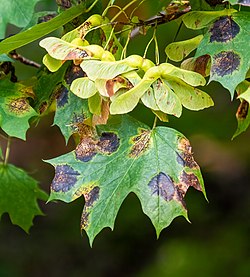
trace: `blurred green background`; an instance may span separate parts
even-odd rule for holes
[[[137,276],[141,277],[182,276],[231,276],[244,277],[250,276],[250,218],[250,134],[249,130],[231,142],[231,138],[237,126],[235,115],[239,101],[235,100],[231,103],[229,92],[224,90],[219,84],[212,82],[205,89],[213,98],[216,106],[199,112],[184,111],[180,120],[170,116],[170,122],[164,125],[172,127],[183,133],[190,139],[195,158],[201,167],[203,173],[209,204],[200,193],[190,188],[185,198],[192,224],[187,223],[184,218],[176,218],[171,226],[164,230],[158,240],[150,220],[143,214],[138,200],[132,193],[124,202],[119,212],[113,233],[108,229],[103,230],[96,238],[92,250],[89,246],[87,236],[80,234],[80,218],[84,203],[83,197],[70,204],[60,202],[47,204],[40,203],[46,216],[35,218],[30,234],[26,234],[18,227],[11,225],[8,215],[2,217],[0,225],[0,276],[40,277],[45,276]],[[53,125],[53,114],[42,119],[37,127],[32,126],[27,135],[27,141],[13,140],[12,144],[10,162],[26,170],[39,181],[42,188],[48,192],[54,173],[53,167],[42,161],[65,153],[73,149],[74,144],[71,139],[67,147],[58,128]],[[179,21],[159,26],[158,31],[161,61],[165,61],[164,47],[172,41],[178,28]],[[134,53],[143,54],[145,46],[153,34],[150,30],[146,36],[137,36],[129,45],[128,54]],[[41,63],[43,50],[38,48],[38,41],[23,48],[18,52],[31,59]],[[144,108],[139,105],[133,113],[138,119],[152,125],[154,117]],[[18,79],[24,79],[34,74],[34,69],[16,63]],[[150,0],[139,9],[138,15],[143,18],[150,18],[154,1]],[[41,1],[37,10],[52,10],[56,7],[54,1]],[[194,34],[183,27],[175,40],[182,40],[190,37]],[[149,58],[154,58],[153,47],[150,47]],[[17,30],[11,25],[8,32],[12,33]],[[124,4],[128,1],[116,1]],[[0,145],[5,146],[2,139]]]

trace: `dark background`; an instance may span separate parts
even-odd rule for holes
[[[170,226],[164,230],[158,240],[150,220],[142,212],[138,198],[132,194],[125,200],[119,212],[113,232],[105,228],[97,237],[91,250],[86,234],[81,235],[79,225],[84,202],[83,197],[69,204],[59,202],[46,204],[41,202],[40,205],[46,216],[36,217],[29,235],[16,226],[11,225],[8,215],[2,215],[0,227],[0,277],[12,276],[30,277],[51,276],[142,276],[223,276],[250,276],[250,245],[249,241],[250,227],[249,217],[250,183],[250,150],[249,146],[250,132],[246,132],[232,141],[231,138],[237,127],[235,115],[239,101],[230,102],[230,94],[217,83],[213,82],[204,88],[213,98],[215,106],[203,111],[195,112],[184,110],[182,117],[178,119],[172,117],[166,125],[175,128],[187,136],[191,141],[195,158],[201,167],[203,173],[209,204],[201,193],[190,188],[185,198],[189,212],[190,224],[183,218],[176,218]],[[53,125],[53,114],[42,119],[37,127],[32,126],[27,135],[27,141],[13,140],[11,151],[10,162],[22,168],[39,181],[41,187],[48,192],[54,173],[53,167],[41,161],[69,152],[75,146],[72,139],[66,147],[59,129]],[[165,60],[164,48],[173,38],[179,25],[175,22],[160,26],[158,33],[161,52],[161,62]],[[40,63],[44,52],[38,48],[38,41],[23,48],[18,52]],[[152,32],[148,31],[148,35],[135,38],[129,45],[129,54],[134,53],[142,54]],[[140,105],[132,114],[152,126],[153,116]],[[16,63],[17,73],[21,80],[35,73],[33,69]],[[47,10],[55,8],[54,1],[42,1],[37,9]],[[193,35],[183,27],[176,40],[182,40]],[[150,15],[150,6],[140,10],[140,16],[146,18]],[[152,46],[148,57],[154,58]],[[15,28],[11,25],[8,32],[15,32]],[[5,146],[2,139],[0,145]]]

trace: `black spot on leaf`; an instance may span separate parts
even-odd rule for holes
[[[195,161],[193,157],[192,150],[191,146],[189,142],[186,138],[180,138],[178,142],[178,149],[182,151],[181,152],[177,154],[177,162],[183,166],[186,166],[192,169],[194,168],[198,168],[198,164]]]
[[[65,106],[68,102],[68,98],[69,98],[68,94],[69,92],[67,88],[63,86],[59,95],[57,98],[57,107],[61,108],[61,107]]]
[[[77,181],[77,176],[81,174],[80,173],[76,171],[71,167],[67,165],[60,165],[55,167],[55,176],[52,182],[51,189],[56,192],[66,192],[70,190],[75,184]]]
[[[138,135],[132,138],[132,141],[133,145],[129,154],[130,157],[135,158],[136,158],[142,154],[148,149],[150,141],[150,130],[141,129],[139,135]]]
[[[16,115],[20,115],[26,113],[30,110],[30,107],[26,99],[24,98],[20,98],[18,99],[14,99],[9,101],[7,104],[9,111],[16,114]]]
[[[240,32],[240,28],[238,24],[232,20],[232,18],[228,16],[223,16],[216,20],[210,29],[211,34],[210,41],[211,42],[215,42],[213,41],[220,42],[225,42],[225,43],[231,40]]]
[[[83,138],[76,148],[75,153],[77,159],[83,161],[83,162],[87,162],[91,160],[97,153],[96,141],[91,137],[83,137]]]
[[[103,132],[97,144],[98,148],[98,150],[102,153],[109,154],[113,154],[111,153],[116,152],[119,147],[119,142],[120,140],[116,134],[111,132]]]
[[[152,178],[148,185],[151,189],[153,195],[161,196],[164,200],[169,201],[173,199],[176,190],[174,184],[172,180],[169,176],[162,172],[161,171],[158,175]]]
[[[89,215],[89,211],[88,213],[84,207],[83,213],[82,211],[81,222],[81,229],[85,229],[88,227],[89,221],[88,223]]]
[[[234,52],[232,51],[222,51],[213,57],[213,64],[211,70],[212,74],[215,74],[222,77],[226,75],[232,74],[233,72],[239,68],[240,64],[240,56]]]
[[[66,83],[70,85],[75,79],[86,76],[86,75],[83,71],[79,65],[74,65],[74,64],[70,66],[67,71],[65,75],[65,79]]]
[[[85,203],[85,205],[87,208],[92,207],[95,201],[98,200],[99,196],[100,187],[96,186],[88,192],[84,193]]]

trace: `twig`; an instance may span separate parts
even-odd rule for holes
[[[32,66],[38,68],[42,67],[41,66],[40,64],[26,58],[19,54],[14,50],[11,52],[10,53],[11,57],[16,60],[21,62],[22,63],[26,65]]]

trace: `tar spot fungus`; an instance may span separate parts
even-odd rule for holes
[[[57,107],[60,108],[64,106],[68,103],[68,98],[69,98],[68,94],[69,92],[67,88],[63,86],[59,95],[57,98]]]
[[[97,201],[99,197],[99,193],[100,189],[98,186],[95,186],[95,187],[91,189],[88,193],[86,192],[84,193],[85,203],[86,208],[92,207],[95,201]]]
[[[75,154],[77,159],[81,161],[86,162],[90,161],[97,153],[97,148],[96,141],[91,137],[86,136],[88,137],[83,137],[81,141],[77,146],[75,150]]]
[[[80,173],[76,171],[71,167],[67,165],[60,165],[55,167],[55,176],[52,182],[51,189],[56,192],[66,192],[68,191],[76,184],[77,180],[77,176],[81,174]]]
[[[119,142],[120,140],[116,134],[111,132],[103,132],[97,144],[98,150],[102,153],[107,154],[111,154],[115,152],[116,152],[119,147]]]
[[[89,221],[89,212],[86,211],[86,209],[85,207],[82,213],[81,220],[81,224],[80,222],[81,226],[81,229],[85,229],[87,228],[89,224],[88,219]]]
[[[144,152],[148,149],[150,142],[150,130],[142,129],[141,128],[139,135],[136,136],[132,138],[132,141],[133,145],[129,154],[130,157],[135,158],[139,157],[141,154],[146,153]]]
[[[211,34],[210,38],[210,42],[220,42],[225,43],[231,40],[240,32],[240,28],[238,24],[232,20],[232,18],[228,16],[224,16],[215,21],[214,23],[210,29]]]
[[[183,166],[186,166],[192,169],[194,168],[198,168],[198,165],[194,160],[192,152],[192,148],[189,142],[186,138],[180,138],[178,142],[178,149],[182,151],[177,155],[177,162]]]
[[[7,104],[8,106],[9,111],[16,114],[17,115],[21,115],[28,112],[30,109],[30,107],[26,99],[24,98],[20,98],[18,99],[13,99]]]
[[[169,201],[173,199],[176,190],[174,184],[172,180],[169,176],[162,172],[159,173],[159,174],[152,178],[148,185],[151,189],[153,195],[161,196],[164,200]]]
[[[238,70],[240,63],[240,56],[234,52],[232,51],[222,51],[213,57],[213,64],[211,70],[212,74],[215,74],[222,77],[226,75],[232,74],[235,70]]]

